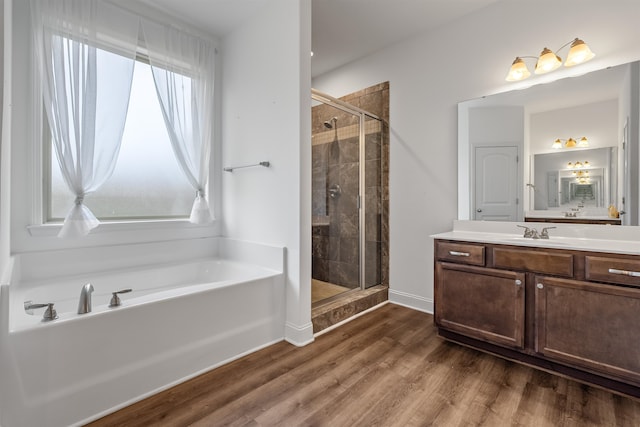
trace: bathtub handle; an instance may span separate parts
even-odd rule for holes
[[[121,300],[118,295],[118,294],[122,294],[132,292],[132,289],[126,289],[118,291],[112,293],[112,297],[110,302],[109,307],[117,307],[121,305]]]
[[[30,301],[24,301],[24,307],[26,314],[33,314],[34,309],[47,307],[43,315],[42,321],[47,322],[58,318],[57,312],[54,308],[54,303],[33,303]]]

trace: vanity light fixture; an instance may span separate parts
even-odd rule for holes
[[[534,74],[543,74],[554,70],[558,68],[562,65],[562,59],[552,51],[545,47],[540,54],[540,55],[535,66]]]
[[[526,65],[521,57],[516,57],[512,64],[511,68],[506,78],[507,81],[516,81],[523,80],[529,77],[531,74]]]
[[[522,58],[532,58],[537,59],[534,71],[537,74],[542,74],[558,69],[562,64],[562,59],[556,53],[545,47],[538,57],[530,56],[518,56],[513,62],[509,72],[506,78],[507,81],[519,81],[528,78],[531,74]],[[588,61],[595,56],[586,43],[578,38],[575,39],[562,45],[556,52],[571,44],[567,58],[564,64],[566,68],[583,63]]]
[[[586,137],[579,138],[579,142],[572,138],[566,139],[556,139],[552,144],[551,148],[555,149],[566,148],[573,148],[578,147],[585,148],[590,146]],[[563,144],[564,141],[564,146]]]

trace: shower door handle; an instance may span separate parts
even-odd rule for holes
[[[334,199],[340,196],[341,194],[341,189],[340,185],[336,184],[332,185],[331,185],[328,190],[329,196],[330,198]]]

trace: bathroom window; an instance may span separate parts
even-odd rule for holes
[[[129,106],[120,150],[113,174],[98,190],[85,196],[84,202],[99,220],[139,220],[188,218],[192,208],[195,191],[180,168],[172,149],[156,93],[151,67],[143,58],[138,58],[135,64]],[[44,137],[45,184],[44,193],[45,222],[58,222],[63,220],[73,205],[75,198],[64,181],[50,137]]]
[[[31,2],[33,54],[37,91],[41,93],[43,102],[44,131],[38,154],[41,196],[37,199],[40,223],[62,223],[58,238],[76,238],[86,236],[104,221],[120,222],[183,219],[197,225],[213,224],[214,219],[207,194],[213,141],[215,45],[211,40],[165,22],[155,21],[108,2],[93,0],[69,5],[65,1]],[[124,229],[137,229],[137,225],[125,225]],[[48,233],[56,227],[45,227]],[[117,229],[112,225],[102,230]],[[173,220],[168,226],[178,225]]]

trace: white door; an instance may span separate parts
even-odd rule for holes
[[[631,160],[630,155],[630,151],[628,145],[628,134],[629,130],[628,123],[628,117],[623,130],[623,140],[622,144],[623,154],[623,168],[622,199],[619,204],[619,207],[622,225],[630,225],[630,215],[627,214],[631,198],[630,164]]]
[[[557,171],[547,172],[547,207],[551,208],[552,207],[559,207],[559,202],[558,197],[559,193],[558,184],[558,175],[559,175]]]
[[[479,220],[510,221],[517,221],[518,200],[517,196],[518,180],[518,151],[516,146],[506,146],[502,147],[475,147],[475,206],[474,219]]]

